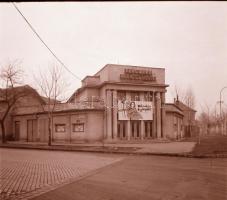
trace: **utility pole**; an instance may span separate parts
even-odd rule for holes
[[[227,88],[227,86],[223,87],[220,91],[220,103],[219,101],[220,105],[220,115],[221,129],[221,135],[222,133],[222,121],[221,123],[222,119],[222,94],[223,90]]]

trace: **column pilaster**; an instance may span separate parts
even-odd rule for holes
[[[127,120],[127,140],[130,140],[131,138],[131,125],[130,120]],[[131,97],[130,92],[126,92],[126,100],[130,101],[131,99]]]
[[[157,108],[156,107],[156,94],[153,90],[152,96],[153,94],[153,116],[152,131],[152,136],[153,138],[157,138],[156,121],[157,120],[156,113]]]
[[[131,138],[131,131],[130,120],[127,120],[127,140],[130,140]]]
[[[162,93],[161,98],[162,102],[161,103],[161,108],[162,118],[161,116],[162,122],[162,137],[165,138],[166,138],[166,116],[165,101],[165,93]]]
[[[107,135],[106,133],[107,137],[106,139],[109,140],[113,139],[112,138],[112,94],[111,90],[107,90],[106,93],[106,121],[107,127],[106,125]]]
[[[160,92],[157,92],[156,99],[156,104],[157,108],[156,111],[157,113],[156,112],[157,124],[157,137],[160,138],[161,138],[161,99]]]
[[[141,136],[141,140],[143,140],[145,136],[145,125],[144,120],[141,120],[140,123],[140,128],[141,126],[140,132]],[[140,101],[144,101],[144,92],[140,92]]]
[[[118,104],[117,99],[117,91],[115,90],[111,93],[114,95],[112,95],[113,109],[112,107],[113,111],[112,115],[113,119],[113,138],[116,139],[117,139],[117,113],[118,111],[117,106],[118,108],[117,102]]]

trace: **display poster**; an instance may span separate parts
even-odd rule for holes
[[[119,99],[118,104],[118,120],[153,120],[153,111],[152,102],[148,101],[131,101],[127,100],[121,101]]]

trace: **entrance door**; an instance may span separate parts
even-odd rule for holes
[[[27,123],[27,136],[28,142],[33,142],[37,141],[37,120],[28,120]]]
[[[118,121],[118,134],[117,135],[119,139],[126,139],[126,121]]]
[[[152,138],[152,121],[145,121],[144,126],[145,124],[145,138]]]
[[[139,139],[141,134],[140,131],[140,121],[131,121],[131,138],[134,139]]]
[[[39,130],[40,138],[40,142],[47,142],[48,140],[48,123],[47,119],[39,119]]]
[[[15,140],[18,141],[20,136],[20,121],[15,121]]]

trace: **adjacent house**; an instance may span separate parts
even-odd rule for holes
[[[178,98],[174,100],[174,104],[179,108],[182,110],[184,116],[183,119],[184,137],[192,137],[196,135],[198,131],[197,129],[195,117],[196,113],[196,110],[193,109],[183,103],[182,103]]]
[[[34,110],[41,109],[41,105],[46,103],[45,102],[37,92],[36,90],[31,87],[27,85],[23,86],[13,88],[1,89],[0,90],[0,120],[3,121],[4,119],[4,127],[6,135],[6,138],[9,139],[19,140],[25,137],[21,133],[24,131],[20,132],[20,131],[22,123],[22,120],[17,121],[16,122],[14,117],[15,115],[16,110],[30,110],[30,112],[34,112]],[[0,127],[0,136],[2,136],[2,130]],[[8,113],[7,115],[5,114]],[[26,126],[28,125],[23,125]]]

